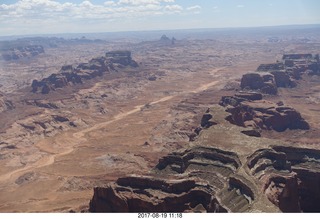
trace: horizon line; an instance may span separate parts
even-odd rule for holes
[[[254,26],[228,27],[206,27],[192,28],[162,29],[130,30],[106,31],[108,32],[70,32],[48,33],[44,33],[30,34],[22,35],[24,34],[4,35],[0,35],[0,38],[13,37],[34,37],[39,36],[39,37],[43,36],[58,35],[67,35],[88,34],[106,34],[127,33],[147,32],[174,31],[187,31],[208,30],[221,30],[242,29],[249,29],[270,28],[290,27],[311,26],[320,26],[320,23],[310,23],[306,24],[286,24],[272,25]]]

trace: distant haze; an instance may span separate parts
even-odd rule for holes
[[[93,0],[89,1],[77,0],[0,0],[0,36],[36,34],[80,33],[152,30],[173,29],[211,28],[269,26],[299,24],[320,24],[320,0],[314,0],[201,0]]]

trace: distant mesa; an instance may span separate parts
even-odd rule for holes
[[[97,39],[93,40],[85,38],[85,37],[69,39],[65,39],[60,37],[25,37],[14,40],[6,41],[0,41],[0,60],[9,61],[14,61],[25,60],[36,57],[41,54],[45,53],[46,48],[56,48],[62,45],[72,45],[83,44],[100,43],[104,43],[104,40]]]
[[[284,105],[279,106],[279,105],[270,101],[262,100],[244,100],[243,98],[239,98],[235,96],[236,97],[223,97],[220,104],[229,107],[225,110],[231,114],[226,118],[230,123],[240,126],[245,127],[249,127],[255,129],[274,130],[280,132],[284,131],[287,129],[299,129],[306,130],[310,128],[309,124],[302,118],[301,114],[291,107]]]
[[[31,58],[40,55],[40,54],[45,53],[43,46],[39,45],[28,45],[24,46],[15,46],[7,48],[2,48],[1,51],[1,58],[6,61],[14,61],[19,60],[25,58]]]
[[[284,54],[281,62],[279,62],[268,64],[262,64],[258,67],[256,72],[248,73],[243,75],[240,86],[242,90],[254,90],[259,91],[265,94],[276,95],[279,87],[283,87],[287,88],[296,87],[297,81],[301,79],[303,75],[320,75],[320,68],[319,55],[305,54]]]
[[[292,60],[311,59],[313,58],[313,55],[311,54],[284,54],[282,58],[284,60]]]
[[[280,70],[284,70],[284,63],[280,62],[276,63],[266,64],[261,64],[257,69],[258,72],[267,72]]]
[[[265,73],[251,72],[253,73],[248,73],[243,75],[241,81],[240,87],[244,90],[258,90],[262,92],[267,94],[276,95],[278,91],[277,90],[275,79],[273,75],[269,73]]]
[[[107,52],[106,55],[107,61],[111,62],[112,63],[116,63],[125,66],[138,67],[138,64],[132,59],[131,55],[131,51],[110,51],[112,52]]]
[[[87,63],[82,63],[75,67],[72,65],[68,65],[62,66],[61,70],[56,74],[52,74],[48,77],[41,80],[42,81],[33,80],[31,87],[32,87],[32,92],[37,93],[48,94],[50,91],[70,85],[78,84],[82,84],[85,80],[89,80],[105,74],[106,73],[116,69],[116,68],[133,67],[138,67],[138,64],[132,59],[130,51],[113,51],[111,52],[107,52],[105,56],[92,59]]]
[[[161,41],[159,42],[163,44],[174,45],[176,40],[173,36],[171,39],[165,35],[162,35],[159,41]]]

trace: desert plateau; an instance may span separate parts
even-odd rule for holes
[[[1,40],[0,45],[0,212],[240,212],[320,212],[320,36],[320,25],[298,25],[277,27],[180,30],[80,35],[60,36],[33,36]]]

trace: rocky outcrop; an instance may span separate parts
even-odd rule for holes
[[[208,128],[212,126],[212,125],[216,125],[217,123],[211,120],[214,117],[208,112],[206,113],[202,116],[201,122],[200,124],[202,128]]]
[[[244,90],[256,90],[266,94],[275,95],[277,94],[278,87],[295,87],[297,83],[293,80],[288,72],[283,70],[279,70],[261,73],[263,72],[255,73],[248,73],[243,75],[241,81],[240,87]]]
[[[243,75],[241,81],[240,87],[244,90],[256,90],[266,94],[276,95],[277,93],[277,88],[275,79],[273,74],[267,73],[262,73],[254,72],[252,73],[248,73]]]
[[[37,93],[47,94],[52,91],[56,90],[56,89],[71,85],[80,84],[84,82],[85,80],[89,80],[103,75],[108,72],[115,69],[115,67],[122,67],[126,66],[137,67],[137,63],[131,58],[131,51],[115,51],[113,52],[108,52],[105,57],[100,57],[92,59],[87,63],[82,63],[75,67],[70,65],[63,66],[58,74],[53,74],[48,77],[41,80],[42,81],[33,80],[31,87],[32,87],[32,92]]]
[[[270,130],[274,130],[279,132],[284,131],[287,129],[301,129],[306,130],[310,128],[308,123],[302,118],[301,114],[291,107],[286,106],[282,103],[275,103],[268,101],[262,99],[262,95],[258,93],[238,93],[233,96],[223,96],[218,104],[227,108],[225,110],[231,114],[225,118],[231,123],[239,126],[252,128],[252,130],[247,130],[241,131],[246,135],[258,137],[260,136],[260,129]]]
[[[116,183],[110,184],[105,188],[98,187],[94,189],[94,195],[90,203],[89,211],[92,212],[197,212],[200,210],[206,212],[226,212],[226,210],[218,201],[214,196],[214,191],[212,187],[204,185],[197,179],[169,180],[165,180],[153,177],[141,176],[127,176],[129,177],[119,178]]]
[[[165,35],[162,35],[159,41],[160,44],[163,45],[174,45],[176,40],[173,36],[171,39]]]
[[[259,67],[257,69],[258,72],[268,72],[273,71],[284,70],[284,64],[281,62],[277,62],[279,63],[263,64],[259,65]]]
[[[320,75],[320,69],[319,54],[312,56],[312,54],[288,54],[283,56],[283,62],[285,66],[286,72],[288,72],[293,78],[298,79],[296,80],[301,79],[301,78],[303,74],[312,75]]]
[[[274,76],[276,85],[278,87],[283,87],[288,88],[297,86],[295,81],[291,79],[290,75],[285,71],[273,71],[270,73]]]
[[[313,55],[312,57],[312,54],[284,54],[282,58],[284,60],[292,60],[307,59],[312,59]]]
[[[15,108],[14,103],[13,105],[12,101],[9,100],[0,94],[0,113],[4,111],[11,110]]]
[[[106,57],[109,62],[119,64],[123,66],[139,67],[138,66],[138,64],[133,60],[131,56],[131,52],[129,51],[123,51],[119,50],[121,51],[114,51],[108,52],[106,53]]]
[[[160,159],[158,164],[150,176],[129,176],[120,178],[114,183],[109,184],[106,188],[99,187],[94,189],[94,195],[90,202],[90,211],[93,212],[241,212],[247,210],[254,197],[252,189],[247,186],[248,182],[243,178],[233,175],[241,165],[239,158],[235,153],[230,152],[211,147],[204,147],[198,146],[191,149],[171,154]]]
[[[305,130],[310,128],[308,123],[301,117],[301,114],[291,107],[287,106],[279,106],[272,102],[264,100],[256,100],[254,101],[244,101],[235,106],[228,107],[226,111],[231,114],[226,119],[233,124],[240,126],[247,127],[258,128],[268,130],[274,130],[280,132],[284,131],[287,129],[301,129]]]
[[[284,212],[318,212],[320,208],[320,151],[312,149],[299,148],[280,146],[274,146],[268,149],[260,149],[248,157],[247,165],[250,170],[252,175],[260,182],[264,192],[270,201],[277,206]]]
[[[57,109],[60,107],[55,103],[54,103],[44,100],[26,100],[25,103],[27,105],[37,106],[37,107],[49,109]]]
[[[277,87],[287,87],[285,88],[295,87],[297,84],[297,80],[301,79],[303,74],[310,75],[320,75],[320,68],[319,55],[305,54],[284,54],[282,60],[276,63],[268,64],[262,64],[257,68],[257,72],[260,72],[260,75],[263,72],[272,74],[274,77],[273,84],[275,83]],[[275,94],[275,92],[267,92],[263,91],[265,81],[258,77],[257,75],[247,74],[243,79],[243,83],[241,87],[243,89],[248,88],[246,89],[260,90],[262,93]]]
[[[180,152],[176,152],[164,157],[160,159],[156,167],[156,171],[160,173],[162,172],[171,173],[192,173],[195,169],[197,173],[191,175],[195,176],[199,173],[201,177],[201,174],[198,170],[203,168],[205,165],[204,172],[212,172],[212,174],[207,180],[211,180],[210,177],[214,177],[214,171],[220,168],[224,170],[220,171],[216,171],[223,175],[227,176],[236,171],[240,167],[241,163],[237,155],[234,153],[217,149],[215,148],[198,146],[188,150]],[[220,180],[217,179],[215,182],[218,186]],[[209,169],[208,166],[212,166]]]
[[[31,58],[36,56],[45,52],[43,46],[39,45],[26,45],[24,46],[19,46],[7,48],[2,50],[2,59],[6,61],[14,61],[25,58]]]
[[[190,149],[170,154],[160,159],[158,165],[148,176],[134,175],[123,177],[105,187],[96,187],[89,208],[89,212],[243,212],[250,211],[250,206],[254,205],[265,197],[283,212],[315,212],[319,211],[320,187],[320,150],[278,146],[259,149],[247,157],[247,164],[243,167],[238,157],[235,153],[221,150],[216,148],[196,146]]]
[[[246,101],[262,100],[262,95],[261,93],[253,92],[240,92],[242,93],[237,93],[233,96],[222,96],[221,101],[220,99],[219,105],[224,106],[224,107],[229,105],[234,107],[239,105],[241,102]]]
[[[77,127],[78,126],[85,125],[85,122],[78,118],[69,117],[63,114],[57,115],[58,114],[54,115],[47,115],[43,116],[35,117],[31,120],[30,119],[24,120],[17,122],[17,125],[20,126],[21,133],[27,134],[30,135],[37,137],[38,136],[52,136],[54,135],[60,131],[64,130],[68,130],[71,128]]]

